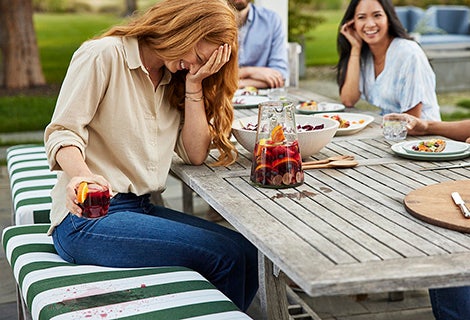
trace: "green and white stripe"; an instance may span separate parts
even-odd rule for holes
[[[35,225],[14,226],[4,229],[2,240],[7,259],[12,267],[14,276],[21,290],[24,299],[34,319],[152,319],[235,320],[250,319],[247,315],[238,310],[232,302],[197,272],[181,267],[133,268],[112,268],[87,265],[76,265],[65,262],[56,254],[51,238],[46,235],[49,224],[33,224]]]
[[[57,180],[57,174],[50,171],[46,155],[44,145],[21,145],[12,147],[7,150],[7,162],[13,206],[12,219],[15,224],[19,225],[45,222],[49,222],[49,214],[51,207],[51,198],[50,193]]]

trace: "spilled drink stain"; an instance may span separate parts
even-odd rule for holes
[[[302,191],[295,192],[289,193],[278,193],[270,198],[273,200],[281,198],[297,199],[299,200],[303,198],[309,197],[313,197],[317,194],[316,193],[304,190]]]

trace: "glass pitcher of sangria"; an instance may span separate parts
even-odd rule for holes
[[[304,180],[304,176],[296,128],[294,106],[292,102],[286,101],[268,101],[259,104],[256,142],[253,153],[251,172],[250,178],[253,183],[261,187],[276,188],[286,188],[298,186],[302,184]]]

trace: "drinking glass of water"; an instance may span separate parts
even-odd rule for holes
[[[283,100],[287,99],[287,89],[284,87],[280,87],[278,88],[272,88],[268,89],[268,93],[267,94],[269,99],[275,101]]]
[[[398,141],[406,139],[407,135],[407,129],[408,119],[406,114],[390,114],[384,116],[383,119],[382,125],[384,138],[387,140]]]

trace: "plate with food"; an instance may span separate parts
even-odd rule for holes
[[[434,161],[446,161],[462,159],[470,156],[470,145],[466,143],[452,140],[434,139],[421,139],[423,140],[405,141],[392,145],[391,148],[394,153],[402,157],[415,160]],[[442,148],[443,142],[445,142],[445,147]],[[424,151],[418,151],[414,149],[420,149]],[[434,140],[441,140],[438,142]]]
[[[269,98],[265,96],[251,95],[242,95],[240,96],[236,96],[232,99],[232,103],[235,109],[236,108],[249,108],[258,107],[258,103],[259,104],[263,102],[269,101]]]
[[[470,145],[466,143],[456,142],[451,140],[437,139],[429,139],[425,140],[421,140],[411,141],[403,145],[403,148],[406,152],[416,154],[447,154],[457,154],[462,153],[468,150]]]
[[[358,132],[364,129],[369,124],[374,121],[374,117],[369,115],[362,114],[356,113],[346,113],[343,112],[339,113],[324,113],[313,115],[316,117],[322,117],[329,118],[335,120],[339,122],[339,127],[336,133],[336,136],[346,135],[350,135]]]
[[[236,96],[257,95],[261,95],[259,93],[259,89],[255,88],[257,87],[248,86],[247,87],[241,88],[236,90],[235,95]]]
[[[310,101],[304,101],[299,103],[296,107],[297,112],[303,114],[311,114],[331,112],[340,112],[344,110],[345,106],[341,104],[336,103],[324,102],[319,102],[312,100],[308,100]]]

